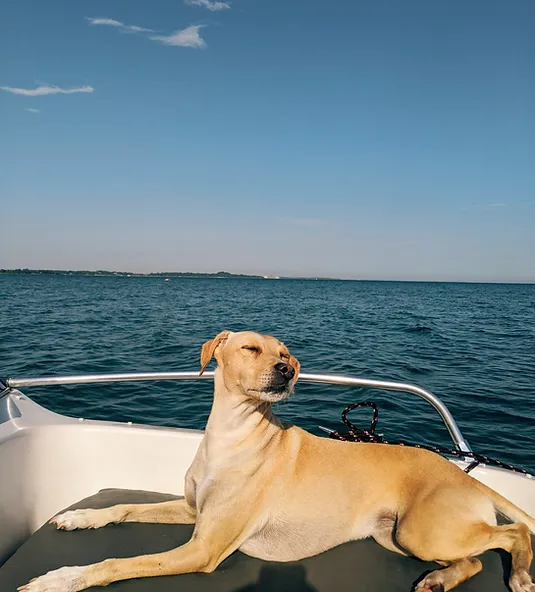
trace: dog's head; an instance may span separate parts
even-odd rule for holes
[[[228,391],[240,392],[247,397],[272,403],[282,400],[291,394],[299,373],[300,365],[296,358],[291,355],[286,346],[274,337],[262,335],[254,332],[243,332],[233,333],[229,331],[223,331],[213,339],[203,344],[201,352],[201,376],[209,362],[214,356],[223,375],[223,380]]]

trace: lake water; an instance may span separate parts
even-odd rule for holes
[[[200,345],[223,329],[240,330],[248,329],[269,333],[283,340],[301,363],[303,372],[335,372],[369,378],[413,382],[439,395],[449,407],[473,449],[535,471],[535,285],[512,285],[336,281],[207,279],[170,279],[152,278],[0,275],[0,375],[26,377],[60,374],[106,372],[198,370]],[[22,389],[42,405],[63,414],[91,418],[199,428],[204,427],[211,405],[210,381],[186,383],[159,382]],[[388,439],[403,438],[414,441],[447,445],[451,442],[438,416],[429,405],[411,395],[298,383],[294,397],[276,407],[278,415],[318,434],[318,423],[338,430],[340,413],[345,404],[361,400],[375,400],[381,409],[378,431]],[[353,414],[357,424],[368,427],[369,413],[363,411]]]

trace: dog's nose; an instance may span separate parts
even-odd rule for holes
[[[295,375],[295,371],[293,367],[286,363],[282,362],[278,363],[274,366],[276,370],[282,374],[287,380],[291,380],[294,376]]]

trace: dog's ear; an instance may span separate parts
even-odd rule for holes
[[[226,330],[218,334],[215,338],[204,343],[201,350],[200,360],[201,366],[201,370],[199,376],[203,376],[202,375],[206,367],[214,355],[216,349],[227,340],[231,332]]]
[[[300,364],[298,360],[293,356],[290,356],[289,362],[288,362],[290,366],[294,369],[295,373],[294,378],[294,384],[297,380],[299,375],[300,369]]]

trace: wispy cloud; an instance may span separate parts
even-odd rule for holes
[[[76,87],[65,89],[60,87],[48,85],[42,85],[34,89],[28,89],[0,86],[0,90],[2,90],[13,94],[33,97],[38,96],[61,94],[88,93],[94,92],[94,88],[90,86]]]
[[[184,29],[175,31],[175,32],[167,36],[153,36],[149,39],[154,40],[170,46],[176,46],[196,48],[202,48],[206,47],[206,43],[201,37],[199,32],[202,26],[200,25],[192,25]]]
[[[196,48],[203,48],[207,45],[200,35],[200,30],[203,25],[192,25],[183,29],[175,31],[169,35],[156,35],[148,37],[152,40],[157,41],[165,45]],[[134,25],[127,25],[117,20],[105,17],[94,18],[90,17],[85,17],[90,25],[110,26],[124,32],[143,33],[154,33],[154,30]],[[231,6],[224,2],[208,0],[184,0],[189,4],[206,7],[210,10],[222,10]]]
[[[27,108],[24,110],[32,113],[40,113],[42,112],[38,109],[32,108]]]
[[[488,204],[484,207],[490,208],[493,208],[506,207],[507,204],[503,203],[496,203],[492,204]]]
[[[126,25],[123,23],[114,19],[102,17],[97,18],[87,17],[86,18],[90,25],[96,25],[109,26],[114,27],[123,31],[138,33],[149,32],[154,32],[154,30],[142,27],[135,25]]]
[[[230,4],[226,2],[217,1],[209,0],[185,0],[185,3],[189,5],[201,7],[205,8],[211,11],[218,11],[228,9],[230,9]]]

